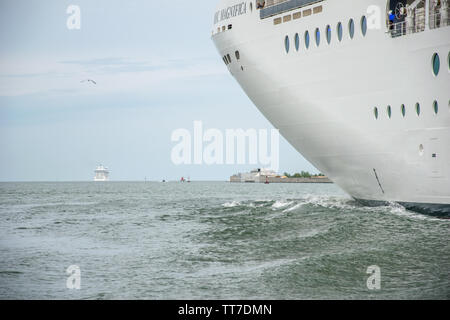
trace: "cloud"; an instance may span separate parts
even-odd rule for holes
[[[191,59],[163,59],[159,58],[145,59],[117,57],[108,57],[106,58],[68,59],[55,62],[47,60],[35,59],[31,61],[11,61],[5,64],[4,60],[0,66],[0,96],[16,96],[34,94],[52,94],[66,92],[77,92],[77,94],[92,94],[92,86],[85,84],[80,84],[80,80],[88,78],[94,79],[98,84],[95,89],[95,94],[106,94],[110,92],[138,92],[142,90],[148,91],[150,87],[154,89],[158,88],[164,88],[168,83],[172,84],[177,81],[184,81],[185,86],[189,79],[221,75],[223,76],[227,74],[226,70],[217,59],[196,57]]]

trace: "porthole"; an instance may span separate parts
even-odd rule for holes
[[[417,116],[420,116],[421,111],[420,104],[418,103],[416,103],[415,108],[416,108],[416,112]]]
[[[295,35],[295,45],[296,51],[299,51],[300,41],[299,35],[297,32]]]
[[[240,55],[239,51],[235,51],[235,55],[237,60],[240,60]]]
[[[285,47],[286,53],[289,53],[290,45],[289,37],[287,35],[285,38]]]
[[[355,31],[354,27],[354,23],[353,19],[350,19],[348,27],[349,29],[349,35],[352,40],[354,36],[354,31]]]
[[[329,24],[326,28],[327,41],[329,45],[331,42],[331,38],[332,34],[331,33],[331,28]]]
[[[401,112],[403,117],[407,116],[406,115],[406,108],[404,104],[402,104],[401,107]]]
[[[422,156],[424,155],[424,148],[423,144],[420,144],[419,147],[419,155]]]
[[[440,67],[440,59],[438,54],[436,53],[434,53],[432,57],[432,67],[433,73],[436,77],[439,73]]]
[[[337,26],[337,30],[338,40],[341,41],[342,41],[343,35],[343,29],[342,24],[340,21]]]
[[[438,113],[439,109],[438,102],[435,100],[433,103],[433,110],[436,116]]]
[[[361,19],[361,27],[362,35],[365,36],[367,32],[367,19],[364,15]]]
[[[250,2],[250,10],[252,13],[253,9],[253,2]]]
[[[389,119],[392,117],[392,109],[390,105],[388,105],[387,108],[387,115]]]
[[[309,48],[310,40],[309,32],[307,30],[305,33],[304,39],[305,37],[305,46],[307,50]]]
[[[233,63],[232,62],[230,54],[227,54],[227,58],[229,63]]]
[[[320,32],[319,28],[316,28],[315,33],[315,37],[317,48],[320,44]]]
[[[379,113],[378,114],[378,109],[376,106],[374,109],[374,113],[375,119],[378,119]]]
[[[448,68],[450,72],[450,52],[449,52],[447,61],[448,63]]]

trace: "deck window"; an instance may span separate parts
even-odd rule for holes
[[[403,117],[407,116],[406,115],[406,108],[404,104],[402,104],[401,107],[401,112]]]
[[[417,102],[415,107],[416,109],[417,116],[420,116],[421,110],[419,102],[418,104]]]
[[[392,114],[392,109],[390,105],[388,105],[387,108],[387,113],[389,120],[391,118]]]
[[[379,116],[378,109],[376,106],[374,109],[374,113],[375,119],[378,119],[378,114]]]

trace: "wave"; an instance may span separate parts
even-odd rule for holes
[[[236,208],[240,207],[245,208],[267,208],[274,212],[290,213],[300,209],[306,206],[336,210],[348,212],[349,211],[358,211],[366,213],[385,214],[391,214],[397,216],[406,218],[430,221],[442,221],[442,219],[437,218],[410,211],[401,205],[393,202],[382,206],[367,206],[347,196],[339,196],[319,195],[309,194],[302,198],[298,199],[274,199],[239,201],[232,201],[222,204],[223,207],[228,208]]]

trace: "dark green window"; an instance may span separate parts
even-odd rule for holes
[[[438,54],[436,53],[434,53],[432,59],[432,66],[434,75],[437,76],[439,74],[440,66],[440,59]]]

